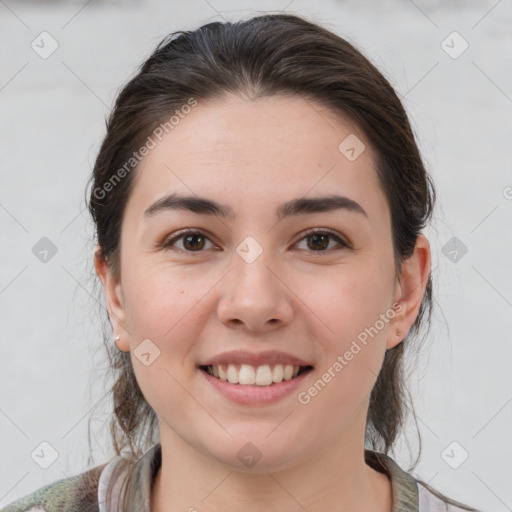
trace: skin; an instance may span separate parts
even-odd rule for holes
[[[104,261],[96,253],[95,266],[105,291],[119,350],[130,351],[138,384],[159,418],[162,464],[152,490],[151,511],[196,509],[202,511],[280,511],[367,510],[390,512],[393,503],[389,478],[364,464],[364,434],[370,394],[387,350],[402,341],[418,314],[431,266],[429,241],[420,234],[413,256],[405,262],[399,279],[395,277],[389,207],[377,179],[373,149],[353,123],[298,97],[269,97],[252,101],[231,95],[199,104],[142,160],[125,210],[121,238],[121,279],[116,282]],[[223,397],[205,380],[197,365],[222,352],[239,348],[257,352],[274,348],[307,360],[315,368],[298,391],[305,391],[348,349],[361,331],[373,324],[398,301],[403,307],[307,406],[298,402],[296,392],[270,405],[239,405]],[[182,211],[167,211],[145,220],[142,213],[156,200],[170,192],[201,195],[231,206],[236,216],[234,220]],[[299,215],[276,222],[274,210],[289,199],[340,193],[360,203],[368,217],[347,210]],[[309,228],[330,228],[350,242],[351,248],[342,247],[331,237],[327,248],[317,249],[304,232]],[[207,237],[196,251],[182,238],[166,249],[158,245],[185,228],[202,230]],[[355,161],[349,161],[337,148],[349,134],[355,134],[367,147]],[[263,253],[249,265],[235,250],[248,235],[261,245]],[[161,354],[147,367],[133,353],[141,341],[150,338]],[[263,456],[253,468],[243,467],[236,454],[250,440]]]

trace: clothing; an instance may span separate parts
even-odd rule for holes
[[[120,512],[119,503],[120,492],[128,472],[127,460],[121,456],[117,456],[108,463],[98,466],[78,475],[52,483],[10,504],[0,512]],[[462,509],[447,505],[419,483],[409,474],[404,471],[388,456],[384,454],[366,450],[365,454],[366,462],[373,468],[388,475],[391,481],[393,496],[392,512],[455,512]],[[157,443],[137,461],[132,471],[131,485],[128,492],[128,503],[127,512],[151,512],[149,507],[152,483],[161,465],[161,446]],[[107,489],[111,489],[112,497],[111,503],[107,503]]]

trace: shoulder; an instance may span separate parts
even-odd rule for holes
[[[466,512],[474,509],[458,502],[443,495],[410,473],[401,468],[391,457],[386,454],[369,450],[365,450],[365,459],[368,464],[375,469],[379,469],[387,474],[391,481],[393,496],[393,512]]]
[[[459,507],[454,504],[448,503],[435,494],[432,490],[425,486],[422,482],[418,481],[418,488],[419,512],[466,512],[467,509]]]
[[[66,479],[59,480],[40,488],[29,494],[11,503],[0,510],[0,512],[98,512],[98,484],[102,471],[109,464],[105,463],[82,473]]]

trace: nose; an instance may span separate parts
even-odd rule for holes
[[[232,328],[256,332],[269,332],[289,323],[293,315],[292,299],[293,295],[284,278],[266,255],[265,251],[254,261],[249,263],[236,253],[233,260],[233,267],[226,277],[221,282],[221,297],[219,301],[217,313],[221,322]]]

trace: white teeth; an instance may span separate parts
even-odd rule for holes
[[[227,374],[227,380],[231,383],[238,383],[239,376],[239,372],[235,365],[231,364],[228,365]]]
[[[274,383],[278,383],[284,380],[290,380],[298,375],[301,366],[275,364],[272,369],[270,365],[262,365],[257,367],[245,364],[239,365],[230,364],[226,365],[218,365],[208,366],[206,369],[208,373],[226,382],[243,385],[249,385],[268,386]]]
[[[269,365],[258,366],[256,373],[256,384],[260,386],[266,386],[271,385],[273,381],[272,378],[272,373]]]
[[[283,365],[279,364],[275,366],[273,370],[272,377],[273,382],[274,382],[278,383],[282,381],[284,376],[284,372]]]
[[[254,368],[250,365],[242,364],[239,372],[238,379],[238,383],[245,385],[254,385],[256,381],[256,376]]]
[[[217,367],[219,375],[219,378],[224,381],[227,381],[227,374],[226,372],[221,365],[214,365]],[[215,372],[214,370],[214,374],[215,376]]]

